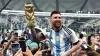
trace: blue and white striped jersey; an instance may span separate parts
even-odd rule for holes
[[[58,32],[56,32],[52,29],[51,29],[49,38],[52,43],[52,48],[51,52],[52,56],[59,56],[61,53],[66,51],[70,49],[71,48],[70,41],[73,43],[76,43],[78,40],[77,36],[76,36],[74,31],[68,28],[66,32],[63,28]]]

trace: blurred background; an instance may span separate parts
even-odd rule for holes
[[[66,13],[66,15],[62,15],[63,25],[65,25],[70,28],[74,30],[76,32],[82,31],[82,30],[86,32],[87,33],[93,32],[96,33],[100,33],[100,17],[97,15],[100,15],[100,0],[0,0],[0,31],[3,27],[6,30],[11,30],[15,28],[17,28],[19,30],[25,30],[25,27],[27,23],[26,22],[24,14],[19,14],[21,10],[23,13],[24,9],[24,4],[29,2],[33,3],[35,12],[37,12],[41,14],[37,15],[37,17],[35,14],[35,23],[37,27],[48,30],[50,28],[49,17],[48,15],[53,11],[56,10],[60,11],[62,13]],[[44,15],[43,16],[39,16],[42,14],[40,13],[41,11]],[[94,15],[96,16],[87,16],[90,14]],[[73,16],[74,13],[74,15],[77,14],[79,15]],[[85,15],[83,18],[82,15],[85,14]],[[70,16],[67,16],[67,14],[69,15],[70,13]],[[5,11],[5,10],[9,10],[9,11]],[[44,13],[47,12],[47,14]],[[13,9],[13,12],[10,11],[12,11]],[[15,11],[20,11],[18,12]]]

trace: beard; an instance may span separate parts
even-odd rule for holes
[[[57,21],[55,22],[54,22],[53,26],[56,28],[60,28],[61,26],[61,21]]]

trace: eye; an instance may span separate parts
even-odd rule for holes
[[[59,18],[57,19],[61,19],[61,17],[54,17],[55,19]]]
[[[61,19],[61,17],[58,18]]]

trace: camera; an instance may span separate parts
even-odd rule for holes
[[[18,43],[12,43],[11,45],[11,49],[13,53],[16,53],[20,48],[20,44]]]
[[[15,37],[18,37],[18,33],[16,31],[14,34]]]
[[[87,45],[88,44],[82,43],[84,44],[81,44],[80,48],[81,46],[82,50],[85,50],[88,55],[89,56],[94,56],[93,52],[92,51]]]
[[[25,40],[21,40],[19,41],[20,47],[22,50],[22,52],[26,52],[26,47]]]
[[[41,49],[42,50],[46,49],[47,51],[48,47],[49,46],[45,43],[47,42],[44,42],[40,41],[39,46]]]
[[[46,54],[48,50],[48,44],[47,46],[46,41],[44,42],[40,41],[39,46],[41,49],[42,50],[47,50],[44,52],[42,52],[42,56],[46,56]]]

